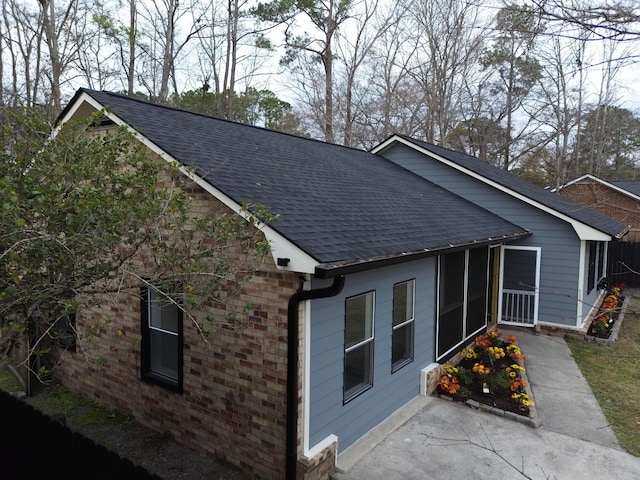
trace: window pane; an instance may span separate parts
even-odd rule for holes
[[[440,287],[439,291],[440,299],[440,308],[442,312],[450,309],[459,307],[462,303],[464,298],[465,253],[466,252],[462,251],[440,256]]]
[[[178,308],[175,304],[169,303],[165,296],[149,289],[149,326],[176,333],[178,332]]]
[[[165,333],[155,330],[150,330],[150,370],[176,380],[178,379],[178,336]]]
[[[463,340],[463,307],[459,307],[439,316],[438,333],[438,355],[441,355],[459,343]]]
[[[465,333],[467,337],[486,325],[486,304],[488,257],[488,253],[486,248],[469,250],[468,274],[467,313]]]
[[[394,285],[393,294],[393,326],[401,324],[413,318],[414,293],[414,280],[401,283]]]
[[[344,394],[345,401],[356,395],[372,384],[372,358],[373,342],[369,342],[345,354]]]
[[[346,301],[345,324],[345,349],[372,337],[373,313],[373,291],[368,293],[347,299]]]
[[[595,285],[595,275],[596,263],[597,245],[595,241],[589,241],[588,277],[588,283],[587,285],[589,294],[592,291]]]
[[[413,339],[414,323],[412,322],[393,330],[392,338],[392,370],[403,365],[413,358]]]

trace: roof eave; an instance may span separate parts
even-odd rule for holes
[[[491,186],[538,209],[564,221],[572,225],[581,240],[609,240],[612,238],[620,238],[627,233],[626,228],[617,233],[608,233],[598,227],[594,226],[563,212],[557,210],[552,207],[519,192],[478,172],[473,171],[451,159],[445,157],[422,146],[417,144],[411,139],[396,135],[393,135],[373,149],[372,153],[380,154],[396,143],[400,143],[431,157],[486,184]],[[582,232],[599,232],[594,234],[586,234]],[[593,211],[594,214],[602,215],[597,212]]]
[[[327,279],[342,275],[351,274],[373,269],[439,255],[443,253],[450,253],[472,247],[474,248],[508,242],[531,236],[531,231],[520,231],[515,233],[457,244],[451,244],[433,248],[426,248],[418,251],[408,252],[403,252],[394,254],[319,264],[315,268],[314,276],[321,279]]]

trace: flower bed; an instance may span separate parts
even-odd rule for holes
[[[587,332],[587,337],[594,337],[607,340],[610,336],[614,326],[619,319],[621,308],[624,302],[624,297],[622,293],[623,284],[612,286],[609,290],[591,323]]]
[[[503,338],[501,333],[493,329],[485,334],[476,337],[474,343],[462,350],[462,360],[456,365],[444,365],[438,383],[438,390],[441,395],[448,396],[457,401],[465,402],[469,400],[474,400],[480,404],[486,405],[514,413],[518,415],[529,416],[530,410],[534,405],[526,390],[527,383],[524,377],[524,363],[525,359],[514,335],[508,335]]]

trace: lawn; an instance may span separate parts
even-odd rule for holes
[[[580,369],[589,384],[620,444],[627,452],[640,457],[640,298],[630,298],[618,339],[614,345],[606,346],[567,337],[567,342]]]

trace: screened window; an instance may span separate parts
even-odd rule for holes
[[[598,242],[598,270],[597,279],[599,280],[603,278],[605,273],[605,267],[604,263],[605,255],[605,250],[606,246],[605,242]]]
[[[345,306],[345,322],[344,393],[344,402],[347,402],[372,386],[373,382],[373,355],[374,323],[374,291],[346,299]]]
[[[182,311],[176,304],[171,302],[167,297],[151,288],[144,288],[142,294],[142,375],[145,380],[180,391],[182,390]]]
[[[394,285],[393,292],[393,310],[392,333],[392,372],[411,362],[414,354],[414,322],[415,280],[411,280]]]
[[[593,241],[590,241],[589,244],[588,273],[587,294],[591,292],[595,286],[596,265],[597,251],[597,243]]]
[[[437,352],[441,354],[450,350],[463,340],[464,328],[464,294],[466,257],[464,251],[462,251],[440,256],[439,308],[437,346]]]
[[[439,261],[439,277],[436,356],[438,361],[453,352],[455,348],[487,326],[487,295],[489,259],[487,247],[470,250],[455,252],[440,256]]]

